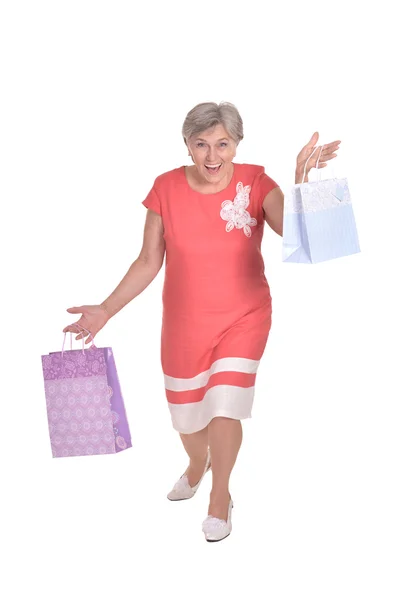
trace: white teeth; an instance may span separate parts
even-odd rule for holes
[[[221,166],[221,162],[220,164],[214,165],[204,165],[207,167],[212,168],[216,168]]]

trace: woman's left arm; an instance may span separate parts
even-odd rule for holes
[[[303,178],[307,183],[309,173],[312,168],[316,167],[317,162],[319,161],[318,168],[325,168],[330,160],[337,156],[336,152],[338,151],[341,142],[337,141],[324,145],[318,153],[316,145],[319,138],[318,132],[315,132],[308,143],[301,150],[297,157],[297,161],[295,173],[295,184],[302,183]],[[265,197],[262,205],[265,219],[268,224],[278,235],[283,236],[284,196],[280,188],[274,188]],[[313,156],[307,161],[308,157],[314,152]],[[306,163],[306,172],[304,178],[304,171]]]
[[[264,213],[264,217],[269,226],[279,235],[283,236],[283,224],[284,202],[284,196],[282,190],[278,187],[270,191],[265,197],[262,205]]]

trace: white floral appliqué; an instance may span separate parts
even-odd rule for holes
[[[223,201],[220,213],[221,218],[227,222],[226,227],[226,231],[229,232],[235,227],[238,229],[243,229],[244,233],[247,237],[251,237],[252,234],[251,227],[257,225],[257,220],[251,216],[249,212],[245,209],[249,206],[249,194],[251,190],[251,186],[243,186],[242,182],[239,182],[236,187],[236,195],[234,201],[229,200]]]

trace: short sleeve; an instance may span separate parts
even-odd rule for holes
[[[259,175],[259,191],[261,202],[262,203],[267,194],[272,190],[277,187],[279,187],[278,183],[277,183],[265,173],[263,168]]]
[[[148,195],[142,203],[147,209],[150,209],[162,216],[161,203],[159,195],[157,191],[156,192],[155,184],[154,184]]]

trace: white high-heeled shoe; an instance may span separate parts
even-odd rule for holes
[[[230,499],[228,510],[228,514],[227,521],[208,515],[207,520],[206,518],[202,525],[202,530],[205,535],[206,541],[211,542],[215,542],[220,541],[224,539],[229,536],[232,530],[232,524],[231,517],[232,509],[234,505],[232,499]]]
[[[180,478],[175,484],[173,488],[167,496],[168,499],[174,501],[189,499],[193,497],[198,489],[202,480],[207,472],[210,468],[210,464],[211,460],[209,448],[208,451],[207,458],[205,466],[204,471],[198,483],[192,488],[189,484],[187,475],[183,474]]]

